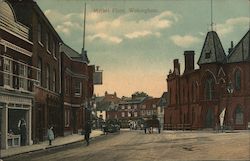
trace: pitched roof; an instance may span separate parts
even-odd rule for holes
[[[234,48],[228,56],[228,63],[239,62],[245,61],[249,61],[250,59],[250,30],[248,30],[248,31],[239,42]]]
[[[161,97],[158,103],[158,106],[167,106],[168,104],[168,92],[164,92]]]
[[[226,60],[226,56],[223,47],[219,38],[216,32],[215,31],[211,31],[209,32],[208,32],[202,49],[200,57],[198,61],[198,65],[206,64],[211,63],[224,63]]]

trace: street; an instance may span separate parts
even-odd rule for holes
[[[118,133],[103,135],[92,140],[91,141],[89,146],[82,142],[73,144],[63,147],[15,156],[11,158],[4,159],[4,161],[72,161],[135,161],[172,160],[176,159],[181,160],[227,160],[225,159],[234,160],[250,160],[250,134],[248,131],[244,131],[231,133],[216,133],[212,131],[170,131],[164,131],[160,134],[156,133],[152,134],[144,134],[144,131],[126,131],[124,130]]]

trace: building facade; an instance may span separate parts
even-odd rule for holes
[[[33,49],[33,43],[30,36],[30,28],[19,21],[16,16],[15,12],[9,2],[5,1],[0,1],[0,119],[1,123],[0,127],[1,131],[1,148],[6,149],[10,147],[29,145],[33,143],[32,140],[32,114],[33,104],[35,96],[34,89],[34,84],[38,82],[36,78],[31,74],[39,72],[38,68],[32,65],[32,57],[34,56]]]
[[[214,30],[207,33],[203,47],[198,62],[199,68],[194,70],[194,51],[184,51],[185,61],[185,69],[182,75],[180,73],[180,65],[178,59],[174,59],[174,67],[173,71],[170,71],[167,80],[169,99],[169,104],[167,108],[165,108],[165,124],[169,124],[175,126],[178,124],[187,124],[191,125],[193,129],[212,128],[219,128],[222,119],[224,128],[239,129],[248,129],[250,120],[249,114],[250,110],[249,104],[250,100],[249,94],[250,88],[249,84],[250,76],[248,72],[250,65],[249,61],[250,57],[249,39],[250,35],[248,31],[235,47],[231,41],[231,47],[226,54],[218,36]]]
[[[95,66],[89,66],[87,62],[83,60],[80,54],[65,44],[61,44],[61,48],[60,46],[62,65],[61,63],[62,81],[62,96],[63,100],[64,122],[64,135],[80,132],[84,126],[86,119],[87,111],[90,105],[89,102],[93,95],[93,74],[95,70]]]
[[[33,50],[32,63],[38,68],[40,72],[36,73],[32,73],[33,77],[37,77],[38,83],[34,84],[34,88],[35,98],[34,102],[32,126],[33,130],[33,138],[34,142],[44,141],[47,137],[47,132],[48,126],[53,126],[55,136],[62,135],[62,128],[60,123],[62,122],[62,117],[57,117],[58,115],[62,116],[60,92],[60,82],[61,78],[60,71],[60,64],[61,60],[59,52],[59,45],[62,41],[61,39],[55,30],[37,4],[37,3],[31,0],[25,1],[21,1],[9,0],[11,3],[15,11],[17,19],[24,24],[30,28],[30,32],[31,40],[33,43]]]

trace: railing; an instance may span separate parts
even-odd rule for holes
[[[192,125],[190,124],[164,124],[164,130],[184,130],[182,131],[187,130],[192,130]]]

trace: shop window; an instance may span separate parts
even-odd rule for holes
[[[241,107],[237,107],[235,113],[235,124],[239,125],[243,124],[243,120],[244,116],[243,118],[244,115]]]
[[[241,88],[241,74],[240,70],[237,70],[235,73],[235,86],[236,90],[240,90]]]

